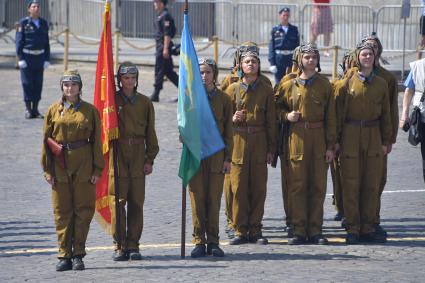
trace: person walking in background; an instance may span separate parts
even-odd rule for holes
[[[16,52],[19,60],[18,65],[20,69],[21,80],[23,88],[25,105],[26,109],[25,116],[26,119],[39,118],[43,118],[38,109],[38,104],[41,99],[41,95],[43,83],[43,72],[50,64],[50,49],[48,33],[49,29],[47,21],[40,17],[40,1],[36,0],[26,0],[29,16],[21,19],[16,34]]]
[[[290,13],[290,9],[287,7],[283,7],[279,12],[280,24],[273,27],[271,33],[271,39],[269,45],[269,53],[268,58],[270,65],[270,71],[274,74],[275,78],[275,84],[279,84],[279,83],[283,76],[287,73],[287,69],[292,67],[292,57],[293,51],[300,43],[300,39],[298,29],[297,27],[289,23]]]
[[[323,34],[324,38],[324,46],[329,48],[331,39],[331,34],[333,31],[333,22],[331,14],[331,10],[329,5],[325,5],[330,3],[330,0],[313,0],[313,9],[311,27],[311,32],[310,43],[316,43],[317,39],[320,34]],[[326,58],[330,56],[328,50],[325,50],[323,54]]]
[[[86,255],[85,246],[90,224],[95,211],[96,190],[95,186],[101,175],[104,164],[101,145],[101,129],[99,113],[95,107],[81,99],[82,81],[78,71],[66,71],[59,82],[62,92],[62,97],[60,101],[52,104],[49,108],[44,119],[42,156],[41,161],[46,181],[52,186],[52,202],[59,248],[58,256],[59,260],[55,271],[82,270],[85,268],[82,258]]]
[[[172,43],[172,39],[176,33],[176,27],[172,15],[168,12],[167,5],[168,0],[154,0],[154,10],[158,13],[154,23],[155,29],[156,50],[155,57],[155,76],[154,91],[150,98],[151,102],[159,102],[159,94],[163,87],[163,80],[165,75],[177,88],[179,79],[177,73],[172,69],[174,68],[171,51]]]
[[[402,113],[400,118],[399,127],[402,128],[406,124],[411,124],[409,116],[409,109],[412,101],[414,107],[419,107],[421,115],[420,120],[418,127],[421,139],[421,151],[422,159],[423,177],[425,183],[425,93],[425,59],[422,59],[411,63],[410,62],[411,70],[404,84],[406,88],[404,93]]]
[[[422,5],[423,5],[422,9],[422,13],[420,19],[419,26],[421,38],[420,44],[418,46],[418,52],[417,56],[418,60],[422,58],[422,54],[424,50],[425,46],[425,0],[422,0]]]

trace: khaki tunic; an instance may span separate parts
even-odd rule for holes
[[[231,184],[233,195],[233,204],[232,209],[233,223],[235,230],[237,236],[247,236],[247,233],[252,236],[256,236],[261,233],[262,224],[261,224],[264,211],[264,204],[266,196],[267,174],[267,153],[271,153],[275,152],[276,146],[276,114],[273,94],[273,90],[270,85],[262,80],[258,79],[252,85],[248,86],[240,82],[231,84],[226,91],[231,98],[233,106],[233,114],[237,108],[236,92],[238,89],[241,99],[241,109],[246,110],[246,121],[242,123],[234,124],[235,129],[233,139],[234,145],[232,157]],[[246,132],[247,127],[255,127],[259,128],[263,127],[262,131],[251,133]],[[237,129],[245,129],[244,133]]]
[[[159,151],[158,142],[155,129],[155,116],[153,104],[147,97],[139,93],[135,93],[131,98],[126,98],[122,92],[118,92],[116,96],[116,100],[118,111],[120,140],[118,143],[118,171],[119,193],[120,223],[121,247],[117,246],[116,249],[129,250],[139,250],[139,242],[143,228],[143,207],[145,196],[145,181],[144,164],[152,164]],[[118,237],[116,230],[115,189],[114,182],[114,174],[112,154],[110,154],[110,163],[109,174],[110,178],[109,185],[110,206],[112,213],[112,230],[115,243],[117,243]],[[135,139],[143,142],[129,144],[123,140]],[[127,214],[125,207],[127,203]]]
[[[323,215],[323,205],[326,192],[327,166],[325,158],[326,149],[333,150],[336,139],[336,123],[335,102],[331,92],[331,86],[328,79],[317,73],[305,86],[295,79],[283,83],[276,91],[276,105],[281,119],[286,120],[287,114],[295,110],[301,111],[300,122],[323,122],[324,127],[311,129],[291,124],[288,146],[288,186],[289,198],[288,202],[291,221],[294,226],[294,234],[301,237],[312,237],[322,233]]]
[[[95,186],[90,181],[92,175],[100,176],[104,165],[104,161],[101,146],[100,130],[101,126],[98,111],[94,106],[81,100],[79,104],[71,105],[68,109],[60,103],[56,103],[50,106],[45,116],[43,129],[44,139],[41,162],[45,176],[55,176],[55,183],[52,188],[52,202],[59,247],[58,258],[69,258],[86,255],[85,245],[91,221],[95,211]],[[73,150],[65,150],[66,169],[61,168],[53,157],[46,143],[47,137],[51,137],[59,143],[65,144],[83,140],[90,140],[89,144]]]
[[[379,188],[382,176],[383,156],[382,145],[387,145],[391,143],[392,130],[387,82],[378,76],[374,76],[369,82],[361,80],[357,73],[350,78],[346,78],[347,82],[340,82],[346,86],[335,90],[339,115],[338,132],[341,148],[340,156],[344,211],[347,223],[347,232],[351,234],[365,234],[373,232],[376,215]],[[379,126],[362,127],[348,123],[349,120],[378,121]]]
[[[233,229],[232,218],[232,211],[233,194],[231,189],[231,185],[230,174],[226,174],[225,176],[223,188],[224,192],[225,202],[225,212],[227,220],[227,225],[228,227]],[[223,79],[220,85],[220,90],[225,91],[232,83],[239,82],[241,78],[237,75],[236,71],[233,70],[232,72]],[[272,82],[264,75],[260,75],[259,79],[272,86]]]
[[[223,150],[201,161],[200,169],[192,179],[189,184],[189,193],[191,201],[193,229],[193,244],[203,244],[210,243],[219,244],[219,215],[223,186],[224,175],[223,170],[223,163],[226,161],[231,161],[231,155],[233,148],[232,104],[228,95],[220,90],[216,89],[209,94],[209,102],[217,124],[217,126],[226,146]]]

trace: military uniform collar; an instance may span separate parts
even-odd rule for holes
[[[300,85],[306,86],[310,86],[314,81],[317,77],[317,73],[318,75],[317,71],[314,75],[307,79],[303,79],[298,76],[296,79],[297,83]]]
[[[257,76],[257,79],[252,83],[251,84],[247,84],[242,81],[240,85],[241,87],[245,92],[249,90],[255,90],[255,89],[257,85],[259,80]]]
[[[376,76],[375,71],[374,69],[368,77],[367,77],[362,73],[359,71],[357,73],[357,77],[358,77],[360,81],[368,83],[371,83],[374,77]]]
[[[78,101],[76,103],[72,103],[66,100],[65,100],[63,104],[64,104],[64,107],[68,110],[70,110],[72,108],[76,111],[78,111],[81,105],[81,101],[79,98]]]
[[[209,101],[210,100],[215,96],[217,95],[217,89],[215,86],[214,89],[211,91],[209,91],[205,88]]]
[[[120,95],[124,102],[124,104],[128,104],[128,103],[133,105],[136,102],[137,98],[136,92],[134,92],[134,93],[131,97],[127,97],[121,90],[119,93],[118,91],[118,95]]]

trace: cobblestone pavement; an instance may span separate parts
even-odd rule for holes
[[[267,246],[259,246],[251,244],[240,246],[228,246],[224,228],[225,220],[223,210],[221,214],[221,241],[227,257],[219,259],[209,257],[198,260],[189,258],[180,259],[181,184],[177,174],[181,150],[176,123],[176,104],[167,102],[178,95],[176,89],[167,81],[160,102],[155,105],[160,151],[154,166],[154,173],[148,178],[145,206],[145,224],[141,248],[144,260],[137,262],[112,262],[112,238],[104,232],[96,222],[92,222],[87,244],[86,270],[81,272],[70,271],[61,273],[55,272],[57,246],[48,184],[43,180],[40,162],[42,120],[24,120],[24,108],[18,70],[13,69],[13,58],[0,57],[1,98],[0,105],[0,282],[51,282],[55,281],[72,282],[188,281],[193,282],[227,281],[244,282],[266,281],[273,282],[339,282],[343,281],[362,282],[423,282],[425,258],[425,190],[420,170],[420,149],[407,144],[405,133],[400,133],[398,141],[389,158],[389,178],[383,199],[382,224],[389,233],[389,242],[384,245],[370,245],[346,246],[343,242],[344,234],[338,223],[332,220],[334,213],[329,194],[326,199],[325,211],[324,234],[330,238],[330,246],[288,246],[283,229],[283,213],[279,170],[269,169],[268,193],[264,219],[264,233],[272,242]],[[59,83],[62,70],[61,65],[54,65],[46,71],[41,110],[45,111],[49,105],[60,98]],[[70,68],[79,68],[83,78],[83,99],[92,102],[95,64],[73,63]],[[139,91],[149,95],[153,89],[153,72],[151,68],[143,68],[140,76]],[[191,236],[190,206],[188,202],[187,213],[187,243]],[[186,254],[190,253],[192,247],[190,243],[186,246]],[[329,177],[328,194],[333,192]]]

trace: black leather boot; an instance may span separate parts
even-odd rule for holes
[[[155,89],[153,93],[150,97],[150,100],[153,102],[159,102],[159,93],[160,91],[156,89]]]
[[[25,113],[25,117],[26,119],[30,119],[34,118],[32,111],[31,102],[29,101],[25,101],[26,110]]]
[[[31,112],[33,116],[33,118],[38,118],[42,119],[45,117],[39,112],[38,107],[39,102],[37,100],[36,102],[32,102],[32,110]]]

